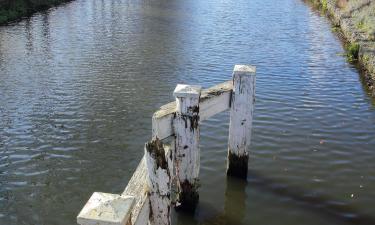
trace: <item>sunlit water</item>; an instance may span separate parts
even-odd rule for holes
[[[172,100],[172,91],[177,83],[200,84],[207,87],[230,79],[234,64],[251,64],[257,66],[257,95],[248,179],[247,183],[225,178],[225,167],[228,126],[228,113],[221,114],[202,124],[201,131],[201,174],[200,203],[195,215],[174,214],[174,224],[245,224],[288,225],[375,224],[375,109],[374,104],[361,83],[358,71],[344,60],[342,44],[331,30],[329,22],[301,0],[107,0],[77,0],[68,4],[0,28],[0,225],[25,224],[75,224],[75,218],[83,205],[94,191],[121,193],[142,156],[144,143],[151,137],[151,114],[160,106]]]

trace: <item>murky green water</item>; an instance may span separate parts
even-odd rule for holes
[[[375,224],[375,106],[360,81],[358,71],[345,61],[341,43],[332,32],[328,21],[300,0],[205,0],[78,0],[8,26],[0,27],[0,225],[25,224],[74,224],[76,216],[93,191],[118,193],[122,192],[143,154],[143,144],[151,137],[151,115],[160,106],[172,100],[172,91],[177,83],[200,84],[207,87],[230,79],[234,64],[252,64],[257,66],[257,95],[249,174],[247,183],[225,178],[225,168],[228,122],[228,115],[224,112],[201,125],[201,174],[200,203],[194,216],[180,214],[173,217],[176,224],[263,224],[271,225],[360,224]]]

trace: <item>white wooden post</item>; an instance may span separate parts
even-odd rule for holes
[[[107,193],[94,192],[77,217],[77,223],[81,225],[131,225],[131,216],[135,201],[135,197],[131,196],[127,196]]]
[[[228,149],[227,175],[243,178],[247,178],[248,162],[248,149],[250,145],[253,113],[255,98],[255,81],[256,67],[244,65],[235,65],[233,73],[233,90],[231,103],[229,132]]]
[[[175,145],[175,167],[177,179],[178,194],[177,198],[177,208],[188,210],[194,210],[199,199],[198,190],[198,182],[200,162],[199,141],[199,100],[201,92],[201,86],[185,85],[178,84],[174,91],[174,95],[176,98],[176,113],[174,121]]]
[[[172,168],[172,155],[166,155],[164,147],[161,141],[156,139],[145,144],[145,152],[146,166],[148,173],[148,181],[150,197],[150,216],[149,220],[152,225],[171,225],[171,174],[170,168]]]

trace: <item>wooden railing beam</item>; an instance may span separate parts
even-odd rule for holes
[[[201,96],[199,100],[200,117],[200,121],[203,121],[213,116],[230,108],[231,95],[232,89],[232,81],[228,81],[212,87],[201,91]],[[165,105],[161,106],[159,110],[154,113],[152,120],[152,137],[162,140],[171,136],[174,135],[173,122],[176,112],[176,102],[172,102]]]
[[[248,166],[248,149],[250,144],[255,95],[255,66],[235,65],[232,81],[228,81],[204,90],[200,86],[186,85],[177,85],[174,94],[176,101],[162,106],[152,117],[152,140],[145,145],[145,153],[122,195],[95,192],[77,217],[77,222],[82,225],[167,225],[171,224],[172,185],[176,184],[178,189],[176,206],[186,210],[194,210],[199,198],[198,189],[200,162],[199,137],[199,123],[230,108],[230,118],[228,148],[227,175],[246,178]],[[162,140],[172,136],[173,138],[171,145],[163,145]]]

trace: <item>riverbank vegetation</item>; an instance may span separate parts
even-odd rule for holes
[[[374,33],[375,35],[375,1],[365,0],[350,0],[352,1],[347,1],[347,4],[340,7],[344,12],[348,14],[352,17],[355,24],[358,29],[364,32],[368,35],[371,40],[375,40]]]
[[[53,6],[55,6],[61,3],[69,1],[70,0],[0,0],[0,24],[3,24],[12,21],[16,20],[25,16],[28,16],[35,12],[47,9]]]
[[[352,62],[358,60],[359,48],[359,44],[357,43],[349,43],[346,48],[347,48],[347,53],[346,55],[349,61]]]
[[[373,95],[375,96],[375,0],[310,0],[319,5],[323,12],[327,14],[331,19],[336,31],[340,28],[340,32],[347,41],[346,48],[346,55],[349,62],[358,61],[364,71],[365,79],[370,90],[373,90]]]

